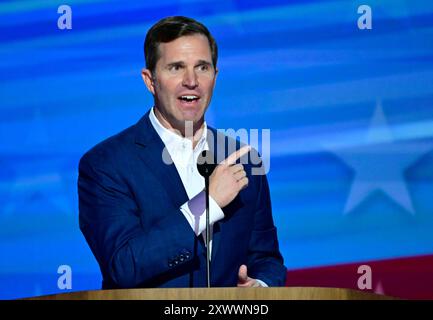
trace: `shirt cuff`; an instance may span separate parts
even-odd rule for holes
[[[266,283],[261,280],[257,279],[255,280],[259,283],[261,287],[269,287]]]
[[[194,197],[187,202],[182,205],[180,209],[189,223],[194,232],[197,236],[201,234],[206,228],[206,215],[205,211],[206,201],[206,195],[204,190]],[[216,222],[224,218],[224,214],[222,210],[211,196],[209,196],[209,222],[211,226]]]

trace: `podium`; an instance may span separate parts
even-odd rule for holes
[[[66,293],[29,298],[29,300],[391,300],[398,299],[393,297],[349,289],[338,288],[304,287],[274,287],[270,288],[163,288],[129,289],[106,290],[84,291]]]

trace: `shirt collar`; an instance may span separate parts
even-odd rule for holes
[[[149,114],[149,118],[152,125],[163,142],[168,149],[172,149],[179,145],[184,143],[191,144],[190,140],[181,136],[166,128],[162,125],[156,116],[154,110],[153,106]],[[202,135],[199,140],[194,151],[201,150],[206,150],[208,149],[206,141],[207,137],[207,125],[204,121],[204,130],[202,131]]]

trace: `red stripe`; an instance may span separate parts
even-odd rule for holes
[[[371,268],[372,282],[372,289],[363,289],[366,291],[380,293],[396,297],[408,299],[433,299],[433,255],[423,256],[375,261],[360,262],[356,263],[294,270],[288,270],[287,277],[286,286],[332,287],[358,289],[358,279],[363,275],[358,273],[358,267],[362,265],[367,265]]]

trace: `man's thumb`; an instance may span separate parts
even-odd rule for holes
[[[238,275],[239,281],[243,281],[243,282],[247,281],[248,276],[247,273],[247,269],[246,265],[241,265],[239,269]]]

